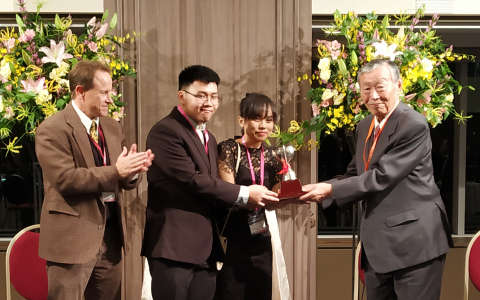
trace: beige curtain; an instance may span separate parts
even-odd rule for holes
[[[152,125],[168,114],[178,102],[176,98],[178,73],[186,66],[196,64],[208,65],[222,77],[219,90],[224,100],[208,126],[219,142],[240,132],[237,122],[239,102],[247,92],[259,92],[270,96],[278,104],[280,115],[279,125],[284,129],[288,127],[290,120],[309,118],[311,114],[309,104],[305,97],[308,87],[297,81],[297,77],[311,71],[311,0],[175,0],[105,0],[105,7],[119,15],[118,34],[140,32],[141,36],[125,55],[136,62],[138,80],[127,80],[123,89],[124,101],[128,103],[124,125],[127,139],[130,143],[138,142],[140,149],[144,149],[147,135]],[[312,212],[309,206],[291,206],[277,212],[293,299],[315,299],[315,247],[316,229],[310,226]],[[142,262],[139,254],[140,250],[146,202],[146,179],[136,192],[128,192],[126,209],[129,234],[129,249],[125,261],[124,299],[140,299],[142,271]],[[302,183],[308,183],[311,179],[311,153],[305,152],[298,155],[294,164]]]

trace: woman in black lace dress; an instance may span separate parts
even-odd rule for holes
[[[265,208],[256,210],[237,208],[217,207],[217,221],[220,231],[225,226],[222,236],[226,236],[228,243],[225,262],[217,277],[216,300],[242,300],[246,299],[267,300],[272,300],[272,249],[271,238],[265,216]],[[241,185],[262,184],[271,190],[277,192],[281,177],[278,173],[282,168],[282,164],[274,155],[276,148],[265,145],[264,141],[272,132],[276,118],[276,107],[270,98],[264,95],[254,93],[250,93],[241,101],[239,123],[242,128],[243,136],[221,142],[218,146],[219,158],[218,164],[220,177],[227,181]],[[270,209],[286,205],[287,202],[282,201]],[[264,168],[263,177],[261,173],[262,155]]]

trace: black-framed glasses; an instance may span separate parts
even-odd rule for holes
[[[211,102],[213,104],[217,104],[223,99],[217,95],[216,94],[209,97],[208,95],[202,93],[196,95],[189,92],[185,90],[181,90],[191,95],[196,98],[198,102],[204,104],[209,98]]]

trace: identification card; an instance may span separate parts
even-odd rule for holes
[[[103,202],[114,202],[115,200],[115,194],[112,192],[102,192],[102,198]]]
[[[265,214],[264,212],[258,212],[257,210],[252,213],[250,213],[248,219],[250,231],[252,236],[256,235],[260,233],[266,232],[268,228],[267,227],[266,221]]]

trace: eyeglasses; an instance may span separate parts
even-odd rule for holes
[[[204,104],[209,98],[211,102],[213,104],[217,104],[223,99],[217,95],[213,95],[209,97],[205,94],[198,94],[196,95],[189,92],[185,90],[182,90],[185,92],[191,95],[197,99],[197,102]]]

